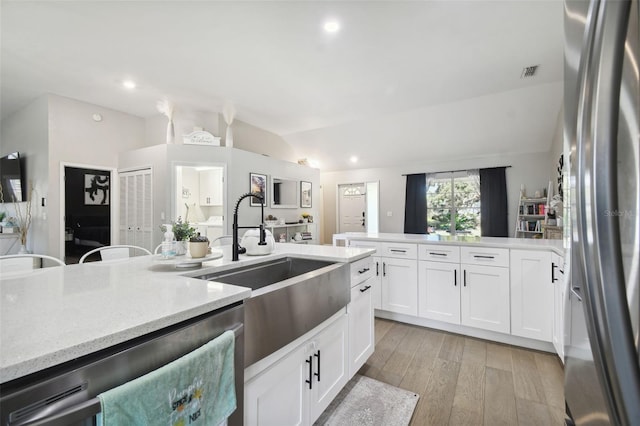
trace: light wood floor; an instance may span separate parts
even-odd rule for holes
[[[563,372],[560,361],[555,355],[491,342],[382,319],[375,319],[376,350],[359,372],[364,375],[418,393],[420,397],[411,422],[411,426],[434,425],[440,426],[481,425],[491,426],[504,425],[563,425],[564,411]]]

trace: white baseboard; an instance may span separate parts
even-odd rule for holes
[[[449,332],[478,338],[527,348],[547,352],[556,353],[552,343],[506,334],[460,325],[447,323],[424,318],[375,309],[375,316],[381,318]]]

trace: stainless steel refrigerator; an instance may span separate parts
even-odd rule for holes
[[[565,308],[565,397],[568,414],[576,425],[640,425],[640,359],[638,350],[640,313],[639,304],[639,228],[640,148],[638,23],[639,13],[637,1],[609,0],[565,0],[565,141],[570,147],[569,159],[571,170],[569,191],[571,223],[566,242],[571,261],[568,297]]]

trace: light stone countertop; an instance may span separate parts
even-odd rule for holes
[[[224,258],[203,263],[201,268],[180,269],[168,264],[155,261],[153,256],[143,256],[127,259],[39,269],[28,273],[0,274],[0,384],[115,345],[243,300],[251,295],[251,289],[188,277],[290,255],[341,262],[351,262],[370,255],[373,251],[369,249],[347,248],[283,243],[276,245],[276,252],[267,256],[241,256],[240,262],[230,262],[230,246],[224,247]]]
[[[512,249],[537,250],[550,250],[560,255],[564,256],[565,252],[563,245],[563,240],[536,239],[498,237],[445,236],[433,234],[424,235],[420,234],[380,233],[350,232],[334,235],[334,240],[367,240],[383,242],[396,242],[426,244],[437,244],[463,246],[475,246],[494,247]]]

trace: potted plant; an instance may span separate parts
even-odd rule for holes
[[[271,214],[269,214],[265,219],[265,225],[269,226],[273,226],[277,225],[278,221],[278,218]]]
[[[198,233],[189,239],[189,252],[192,258],[202,258],[206,256],[208,251],[209,245],[209,241],[206,236],[202,236]]]
[[[301,215],[303,219],[303,223],[307,223],[307,222],[311,223],[313,220],[313,216],[312,216],[308,213],[307,212],[303,212]]]

